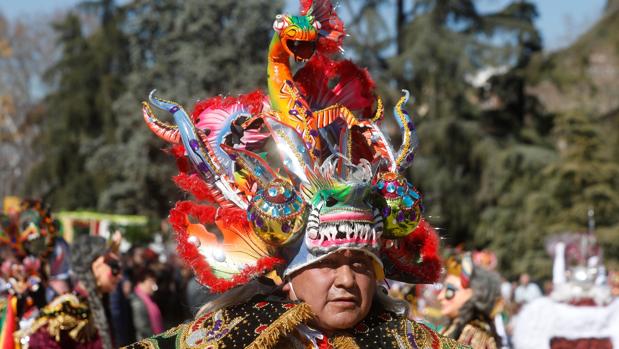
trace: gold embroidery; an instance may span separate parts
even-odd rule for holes
[[[349,335],[338,335],[330,341],[334,349],[359,349],[359,347],[353,338]]]
[[[261,349],[272,348],[276,345],[280,338],[284,337],[291,333],[296,327],[298,325],[311,319],[314,315],[308,305],[304,303],[302,303],[295,306],[283,314],[264,330],[260,334],[246,349]]]
[[[423,326],[413,321],[407,321],[407,331],[411,331],[414,337],[416,343],[419,348],[433,348],[434,339],[432,335],[425,326]],[[410,325],[410,330],[409,328]]]
[[[220,341],[225,336],[245,318],[243,317],[236,317],[232,319],[228,319],[226,310],[218,310],[212,317],[208,316],[202,317],[190,324],[185,325],[180,331],[181,335],[177,337],[177,348],[182,349],[218,349]],[[208,325],[202,323],[208,321]]]
[[[184,331],[188,324],[184,323],[186,324],[181,324],[177,326],[173,327],[158,335],[156,336],[158,337],[169,338],[177,335],[183,331]]]
[[[474,324],[467,324],[464,328],[458,340],[461,344],[462,343],[470,345],[475,348],[486,349],[496,349],[497,347],[495,340],[490,334]]]
[[[88,305],[83,303],[73,294],[66,294],[56,298],[49,304],[42,309],[39,316],[30,327],[14,333],[16,339],[31,335],[36,332],[41,328],[46,326],[49,334],[54,340],[60,341],[61,332],[67,332],[72,340],[83,343],[94,337],[96,331],[90,320]]]
[[[121,347],[121,349],[159,349],[159,347],[156,341],[152,339],[149,338],[144,340],[125,347]]]

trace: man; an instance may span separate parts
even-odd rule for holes
[[[315,316],[313,322],[317,328],[328,333],[351,328],[368,315],[377,286],[372,258],[360,251],[342,250],[292,275],[289,281],[284,285],[283,290],[292,301],[299,300],[308,304]]]
[[[245,348],[397,348],[409,346],[423,348],[465,348],[454,341],[442,338],[425,326],[406,319],[404,310],[399,314],[388,312],[387,308],[406,308],[384,294],[385,290],[377,285],[373,258],[363,251],[343,249],[294,273],[282,286],[250,284],[237,289],[234,298],[243,302],[220,308],[225,304],[209,304],[194,322],[176,327],[160,335],[135,344],[127,348],[206,348],[210,347]],[[256,296],[250,290],[269,294]]]
[[[268,96],[259,91],[236,97],[215,97],[198,103],[191,116],[178,104],[155,97],[153,91],[143,109],[145,122],[156,135],[173,144],[181,173],[174,179],[180,187],[194,196],[195,200],[178,202],[170,213],[170,222],[178,234],[178,253],[194,270],[197,279],[212,292],[222,293],[217,299],[205,305],[195,320],[133,345],[128,348],[459,348],[455,341],[443,338],[425,326],[406,319],[407,306],[389,298],[379,285],[385,278],[411,283],[432,283],[439,277],[440,263],[437,254],[438,238],[429,225],[421,219],[421,196],[403,174],[413,160],[417,142],[411,117],[402,109],[409,97],[407,90],[394,109],[404,144],[397,150],[392,147],[376,122],[383,117],[382,101],[374,96],[374,84],[367,72],[348,61],[332,60],[329,55],[339,51],[345,30],[330,1],[303,1],[302,16],[277,15],[273,27],[275,31],[268,53]],[[150,105],[172,114],[177,125],[171,125],[159,120],[150,109]],[[308,62],[293,77],[289,58]],[[264,156],[264,151],[280,159]]]

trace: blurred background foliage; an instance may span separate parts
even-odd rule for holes
[[[514,0],[497,12],[481,12],[474,0],[342,0],[338,9],[350,33],[345,42],[346,56],[370,70],[386,103],[391,106],[400,97],[400,88],[410,89],[416,100],[412,107],[421,144],[410,174],[425,196],[426,215],[450,245],[494,249],[499,257],[501,270],[509,276],[527,270],[538,278],[550,275],[551,267],[543,245],[547,236],[557,233],[587,231],[587,210],[594,208],[597,234],[611,262],[619,260],[619,3],[609,0],[602,18],[570,46],[550,53],[544,52],[542,39],[534,21],[538,13],[533,2]],[[161,150],[166,146],[143,125],[140,103],[153,88],[189,107],[197,100],[221,94],[236,94],[266,87],[266,55],[274,14],[284,11],[283,1],[131,0],[119,5],[112,0],[85,1],[49,26],[13,23],[0,16],[0,87],[1,193],[43,197],[57,210],[94,210],[122,214],[145,214],[156,220],[164,218],[173,202],[180,198],[170,179],[176,171],[171,157]]]

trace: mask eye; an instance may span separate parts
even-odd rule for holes
[[[281,15],[277,15],[275,20],[273,24],[273,29],[279,32],[280,31],[284,29],[287,25],[286,21],[284,19],[283,15],[279,14]]]
[[[313,26],[316,30],[320,30],[321,28],[321,23],[319,21],[315,20],[312,24]]]
[[[327,207],[331,207],[335,206],[338,202],[338,200],[332,196],[329,196],[326,200],[326,205]]]

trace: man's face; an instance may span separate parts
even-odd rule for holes
[[[331,255],[293,274],[291,281],[284,286],[284,291],[288,292],[292,300],[301,300],[308,304],[316,316],[315,325],[322,330],[329,331],[341,330],[350,328],[365,318],[371,307],[376,285],[376,279],[372,258],[360,251],[345,250]]]
[[[452,275],[448,275],[445,280],[441,291],[438,296],[438,299],[441,305],[441,311],[442,315],[452,318],[457,317],[460,309],[472,296],[472,289],[468,288],[463,288],[459,277]]]
[[[99,257],[92,263],[92,269],[96,282],[97,286],[102,293],[109,293],[114,290],[120,278],[120,263],[117,255],[110,253]]]

